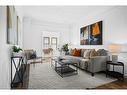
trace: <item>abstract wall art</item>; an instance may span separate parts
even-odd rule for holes
[[[83,27],[80,29],[80,45],[102,45],[103,44],[102,29],[102,21],[98,21],[100,22],[97,22],[93,24]]]

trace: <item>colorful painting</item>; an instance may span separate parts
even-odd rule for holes
[[[82,27],[80,30],[80,45],[102,45],[103,44],[102,41],[103,41],[102,36],[102,21],[98,21],[100,22],[97,22],[93,24],[89,25],[85,27]]]

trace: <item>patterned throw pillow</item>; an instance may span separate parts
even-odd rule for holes
[[[89,50],[85,50],[84,55],[83,57],[87,59],[91,58],[90,57],[90,50],[88,49]]]
[[[30,59],[33,59],[37,57],[36,55],[36,51],[35,50],[32,54],[31,52]]]
[[[84,54],[85,50],[88,50],[86,49],[81,49],[81,57],[84,57]]]
[[[98,54],[95,49],[92,49],[90,52],[90,58],[98,55]]]
[[[104,49],[101,49],[97,50],[98,55],[101,56],[107,56],[108,55],[108,51]]]

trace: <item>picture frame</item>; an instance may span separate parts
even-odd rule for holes
[[[16,11],[14,7],[15,6],[7,6],[7,44],[18,45],[18,35],[17,32],[18,34],[17,27],[17,16]]]
[[[83,27],[80,29],[80,45],[103,45],[103,36],[102,32],[103,34],[103,29],[102,28],[103,22],[101,21],[94,23],[90,25]]]

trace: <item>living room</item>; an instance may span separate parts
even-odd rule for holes
[[[1,43],[0,52],[1,50],[0,59],[0,64],[0,73],[1,77],[0,86],[1,89],[10,89],[11,79],[11,65],[10,67],[12,52],[12,47],[16,45],[16,46],[20,47],[23,51],[33,49],[36,53],[37,56],[44,58],[43,49],[53,48],[54,52],[53,51],[54,56],[66,55],[61,50],[64,44],[68,44],[69,51],[72,49],[93,49],[96,51],[103,49],[107,51],[111,54],[110,48],[117,51],[117,56],[114,56],[115,60],[122,62],[124,65],[124,82],[115,78],[109,77],[107,78],[105,73],[98,73],[91,77],[91,73],[85,71],[78,68],[78,75],[71,75],[63,78],[50,66],[50,62],[42,62],[42,64],[38,63],[34,64],[30,64],[29,76],[29,84],[27,89],[84,89],[96,89],[97,87],[117,81],[123,89],[127,88],[126,83],[127,69],[126,71],[127,65],[127,49],[126,51],[127,45],[127,26],[126,28],[127,22],[127,11],[126,13],[127,7],[125,6],[13,6],[9,6],[10,10],[15,13],[19,17],[20,21],[19,20],[18,26],[20,25],[18,32],[18,40],[13,39],[12,35],[8,36],[12,39],[9,39],[7,35],[8,25],[8,21],[7,16],[8,18],[7,6],[0,6],[0,26],[1,24],[0,33],[0,39]],[[95,24],[99,27],[99,32],[102,35],[97,39],[100,39],[98,43],[90,42],[92,38],[88,34],[82,34],[81,29],[86,29],[86,27],[91,27]],[[45,46],[43,38],[48,37],[49,44]],[[88,37],[88,43],[84,41],[83,44],[81,41],[83,36],[85,39],[87,35]],[[115,70],[120,71],[118,66]],[[16,21],[14,21],[12,26],[16,24]],[[54,37],[58,39],[50,40]],[[68,59],[63,61],[68,63]],[[35,83],[34,79],[39,82]],[[113,88],[118,89],[120,87],[115,87]],[[105,85],[103,89],[107,89]],[[15,12],[11,10],[15,9]],[[9,41],[7,40],[15,40],[13,41]],[[51,43],[55,40],[55,43]],[[41,75],[42,72],[45,75]],[[13,17],[12,21],[15,18]],[[98,30],[96,27],[95,30]],[[47,63],[49,63],[48,65],[47,67]],[[13,73],[15,74],[15,70]],[[34,10],[34,15],[33,13]],[[98,64],[98,59],[97,62]],[[55,44],[55,48],[54,47]]]

